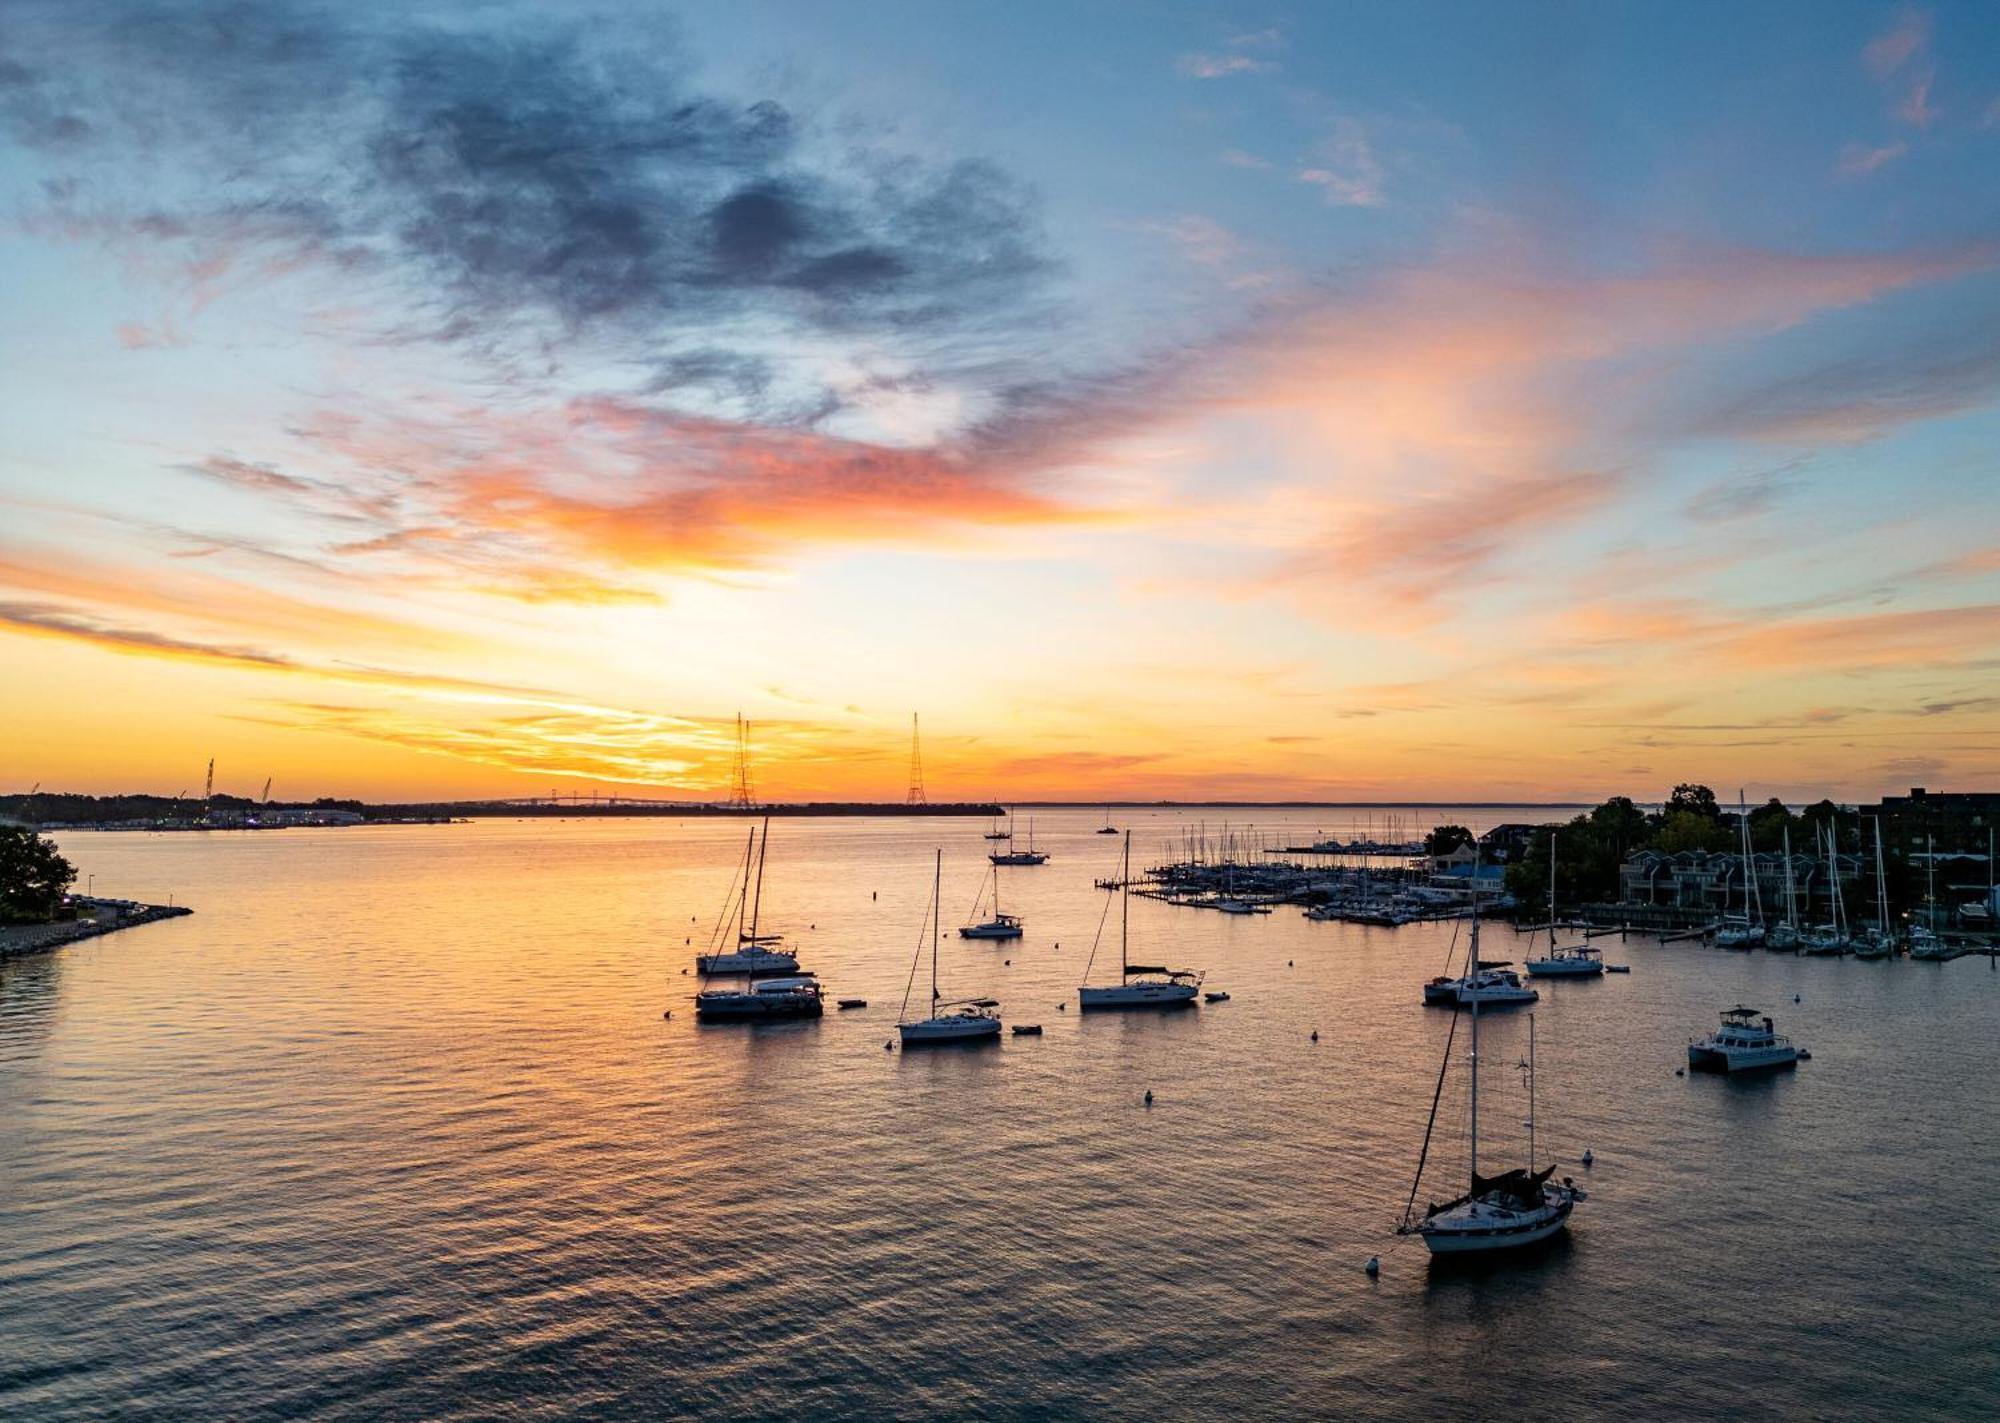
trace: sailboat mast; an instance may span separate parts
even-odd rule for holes
[[[1792,859],[1789,841],[1789,823],[1783,827],[1783,846],[1785,865],[1786,924],[1795,928],[1795,906],[1796,900]]]
[[[768,817],[763,821],[761,842],[758,849],[756,879],[752,907],[750,927],[750,938],[753,954],[757,943],[761,906],[761,892],[765,861],[765,853],[768,847]]]
[[[1130,837],[1131,831],[1125,831],[1121,875],[1121,984],[1125,982],[1128,971],[1127,949],[1129,930],[1129,887]]]
[[[1556,946],[1556,852],[1557,836],[1553,830],[1550,839],[1549,919],[1549,941],[1552,956]]]
[[[1479,1057],[1479,999],[1475,991],[1472,1006],[1470,1095],[1471,1099],[1470,1136],[1471,1171],[1474,1190],[1477,1186],[1478,1144],[1478,1079]]]
[[[1528,1123],[1530,1142],[1528,1169],[1531,1173],[1536,1169],[1536,1085],[1535,1018],[1531,1012],[1528,1016],[1530,1036],[1530,1050],[1528,1076],[1528,1083],[1530,1095],[1530,1112]]]
[[[936,1017],[936,1007],[939,996],[937,973],[941,910],[941,848],[937,851],[934,872],[932,979],[932,1016]]]
[[[1887,916],[1886,893],[1886,880],[1880,820],[1878,815],[1874,819],[1875,841],[1875,862],[1877,885],[1878,917],[1878,935],[1886,943],[1889,934]]]

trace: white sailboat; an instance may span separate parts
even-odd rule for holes
[[[1568,1176],[1559,1185],[1551,1183],[1555,1164],[1536,1171],[1536,1102],[1534,1017],[1530,1014],[1527,1076],[1530,1100],[1528,1165],[1488,1177],[1479,1173],[1479,1007],[1476,999],[1471,1006],[1471,1076],[1470,1181],[1465,1193],[1447,1202],[1432,1202],[1419,1218],[1415,1206],[1443,1092],[1435,1096],[1420,1158],[1398,1234],[1419,1236],[1434,1256],[1487,1254],[1525,1247],[1547,1239],[1564,1229],[1575,1206],[1587,1196]],[[1444,1071],[1448,1071],[1457,1026],[1456,1015],[1446,1043]],[[1468,969],[1476,962],[1476,944],[1468,953]]]
[[[758,932],[762,884],[769,825],[767,816],[762,823],[762,834],[753,826],[736,882],[713,931],[708,952],[696,956],[696,972],[705,975],[752,975],[797,974],[799,967],[796,955],[781,949],[782,936]],[[735,948],[721,951],[724,929],[733,925]]]
[[[1784,922],[1771,927],[1766,939],[1766,947],[1774,951],[1795,952],[1800,944],[1800,934],[1797,922],[1795,872],[1789,838],[1789,822],[1783,827],[1783,878],[1785,898]]]
[[[1046,864],[1050,856],[1034,849],[1034,822],[1031,816],[1028,835],[1028,847],[1025,851],[1012,849],[988,853],[992,865],[1023,866]]]
[[[917,1020],[907,1020],[910,992],[907,986],[897,1028],[904,1046],[966,1042],[999,1038],[1001,1026],[998,1001],[988,998],[945,1001],[941,997],[938,982],[938,948],[941,935],[941,850],[937,852],[934,874],[934,890],[929,910],[931,946],[930,1017]],[[921,940],[910,976],[912,988],[922,952]]]
[[[1821,845],[1828,873],[1829,887],[1830,921],[1804,932],[1801,945],[1806,954],[1816,956],[1843,956],[1853,949],[1847,929],[1843,897],[1841,889],[1835,824],[1829,822],[1823,829]]]
[[[1894,942],[1888,924],[1886,893],[1886,878],[1879,816],[1874,818],[1874,839],[1876,919],[1873,927],[1854,939],[1855,956],[1862,959],[1877,960],[1888,957],[1894,952]]]
[[[1751,852],[1747,804],[1743,791],[1739,787],[1739,822],[1741,863],[1744,879],[1744,908],[1740,915],[1725,913],[1714,933],[1717,946],[1733,949],[1752,949],[1763,943],[1765,937]]]
[[[985,940],[1004,940],[1022,937],[1024,931],[1021,917],[1001,912],[998,891],[999,878],[997,865],[990,870],[989,877],[992,888],[992,917],[984,921],[967,923],[957,930],[962,938]],[[973,908],[973,916],[977,915],[980,902],[985,898],[985,885],[982,884],[981,893]]]
[[[1125,832],[1121,875],[1120,980],[1116,985],[1090,986],[1088,980],[1096,949],[1095,942],[1086,965],[1084,983],[1078,988],[1081,1009],[1145,1008],[1179,1006],[1194,1003],[1205,975],[1195,971],[1157,966],[1132,965],[1129,961],[1130,831]]]
[[[1600,951],[1585,944],[1560,945],[1557,940],[1555,880],[1556,868],[1556,836],[1553,831],[1550,836],[1549,926],[1549,950],[1543,957],[1526,959],[1525,966],[1531,977],[1602,977],[1604,967]]]

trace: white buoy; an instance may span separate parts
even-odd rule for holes
[[[1378,1277],[1380,1269],[1379,1257],[1371,1256],[1365,1265],[1365,1273],[1372,1278]]]

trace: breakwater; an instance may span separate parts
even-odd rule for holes
[[[192,914],[192,910],[184,906],[141,905],[115,914],[105,914],[93,918],[32,924],[0,925],[0,959],[35,953],[48,952],[69,944],[157,921]]]

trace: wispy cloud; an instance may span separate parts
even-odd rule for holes
[[[1297,173],[1300,181],[1322,189],[1329,203],[1341,206],[1374,207],[1383,204],[1383,168],[1363,122],[1351,116],[1336,117],[1328,133],[1316,144],[1311,160]]]
[[[1186,77],[1208,80],[1275,71],[1276,63],[1240,53],[1191,52],[1181,56],[1176,63],[1177,71]]]
[[[1909,150],[1906,143],[1899,141],[1879,145],[1849,144],[1842,150],[1835,169],[1843,177],[1859,177],[1876,172],[1905,156]]]

